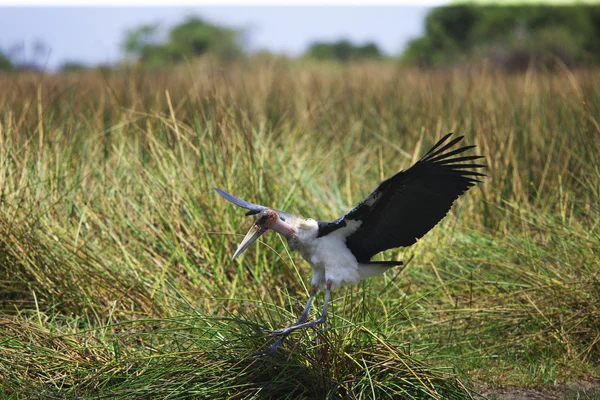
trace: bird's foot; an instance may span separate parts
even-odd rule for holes
[[[291,326],[286,328],[274,330],[263,330],[267,333],[272,336],[280,336],[285,334],[289,332],[287,330],[293,327],[294,326]]]
[[[268,356],[274,356],[276,353],[280,343],[282,342],[281,338],[280,340],[278,340],[274,343],[268,348],[260,352],[254,354],[252,358],[260,358]]]
[[[325,318],[321,317],[314,321],[302,323],[290,326],[289,327],[277,330],[264,330],[268,333],[273,336],[277,336],[288,335],[293,332],[297,330],[306,328],[313,327],[326,322]]]
[[[321,333],[325,331],[329,330],[330,326],[331,325],[327,322],[323,322],[320,326],[315,328],[315,332],[317,333]]]

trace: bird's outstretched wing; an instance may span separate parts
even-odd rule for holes
[[[477,169],[487,166],[471,162],[483,156],[456,156],[476,146],[466,146],[451,150],[449,149],[462,140],[463,136],[448,141],[452,132],[437,142],[425,156],[407,170],[401,171],[384,181],[364,200],[342,217],[332,222],[322,222],[319,226],[319,235],[321,236],[343,227],[350,221],[361,221],[360,226],[346,238],[346,244],[359,262],[368,262],[372,256],[386,249],[412,245],[439,222],[447,213],[456,199],[473,185],[480,181],[476,178],[486,175],[464,168]]]
[[[227,200],[239,206],[240,207],[245,208],[249,210],[245,215],[252,215],[260,213],[262,210],[267,209],[267,207],[248,202],[244,200],[238,198],[218,188],[213,188],[217,193]]]
[[[215,191],[224,198],[240,207],[250,210],[244,214],[248,216],[252,215],[257,214],[264,210],[268,208],[264,206],[255,204],[238,198],[218,188],[214,188]],[[285,221],[293,215],[279,210],[273,210],[278,213],[280,218]]]

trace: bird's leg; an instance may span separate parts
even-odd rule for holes
[[[326,321],[327,307],[331,291],[332,282],[327,280],[323,311],[321,315],[317,320],[306,323],[306,321],[312,301],[317,290],[317,286],[313,286],[307,303],[302,313],[297,322],[289,327],[280,330],[272,331],[267,331],[273,335],[280,335],[277,341],[273,343],[270,347],[265,350],[254,355],[254,357],[262,357],[268,355],[274,355],[276,352],[279,346],[293,331],[317,325]]]
[[[296,323],[290,326],[300,325],[305,322],[308,316],[312,302],[319,286],[313,285],[311,289],[309,297],[304,309]],[[270,347],[263,351],[256,354],[255,353],[255,357],[260,357],[272,354],[275,354],[279,346],[287,337],[291,332],[281,335],[277,341],[273,343]],[[278,331],[266,331],[272,334]]]
[[[326,322],[327,311],[329,299],[330,298],[332,282],[329,279],[326,284],[326,290],[323,309],[321,316],[315,321],[307,322],[297,323],[289,327],[280,330],[272,331],[268,331],[273,335],[288,335],[295,330],[302,329],[314,326]]]
[[[318,288],[318,286],[314,285],[311,288],[310,294],[307,302],[302,313],[296,323],[293,324],[289,327],[299,325],[305,322],[308,316],[308,314],[310,310],[311,305]],[[279,332],[283,332],[285,328],[284,329],[274,330],[267,330],[266,332],[273,334],[277,334]]]
[[[307,302],[299,318],[296,323],[295,322],[292,326],[298,325],[306,321],[307,318],[315,295],[318,289],[318,286],[314,285],[311,288],[310,294]]]

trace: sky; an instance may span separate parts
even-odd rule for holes
[[[107,7],[89,6],[85,7],[47,6],[14,7],[0,6],[0,51],[6,52],[16,45],[24,45],[25,62],[34,57],[34,43],[42,41],[50,50],[45,63],[47,69],[55,70],[66,61],[82,62],[88,65],[111,64],[123,59],[122,44],[127,29],[132,29],[144,24],[160,22],[162,28],[167,29],[184,21],[188,15],[200,16],[210,22],[244,30],[246,47],[250,51],[264,49],[274,52],[297,56],[303,53],[312,41],[334,41],[344,38],[360,44],[373,40],[385,54],[398,55],[410,39],[423,34],[425,16],[433,5],[428,5],[346,6],[276,6],[272,5],[254,6],[199,6]],[[23,53],[19,51],[19,60],[22,61]]]

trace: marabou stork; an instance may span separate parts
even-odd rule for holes
[[[225,199],[248,210],[247,215],[259,214],[253,225],[233,255],[234,260],[257,239],[269,229],[277,232],[285,237],[290,248],[297,251],[311,265],[313,272],[310,295],[302,313],[296,323],[286,328],[267,332],[280,337],[274,344],[256,356],[274,354],[282,341],[293,331],[317,325],[326,321],[328,301],[333,290],[346,285],[355,284],[363,279],[382,274],[393,266],[402,265],[402,261],[371,261],[372,257],[382,251],[392,248],[410,246],[436,225],[447,213],[456,199],[477,183],[484,174],[472,170],[487,167],[473,162],[483,156],[461,154],[476,146],[465,146],[451,150],[464,136],[451,139],[452,132],[438,141],[425,156],[408,169],[399,172],[382,182],[371,194],[345,215],[331,222],[324,222],[309,218],[298,217],[288,213],[242,200],[217,188],[214,189]],[[313,298],[319,288],[325,289],[325,297],[321,317],[311,322],[306,322]]]

